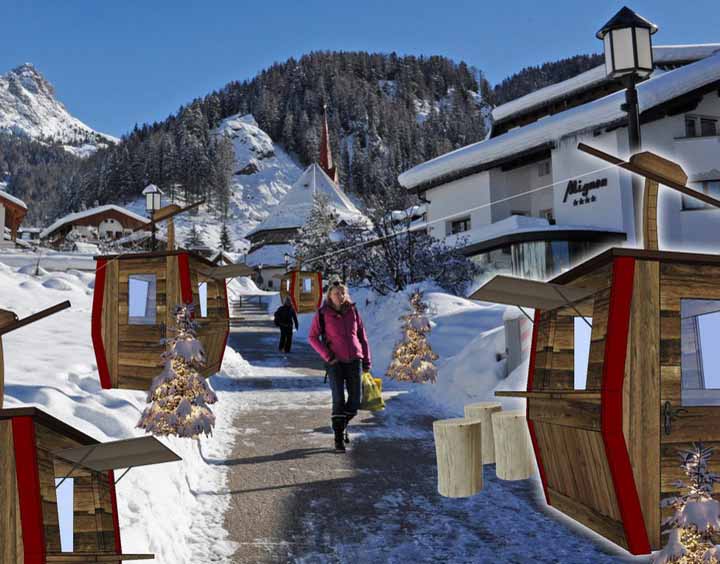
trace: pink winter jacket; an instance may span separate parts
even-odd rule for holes
[[[325,362],[329,362],[334,358],[341,362],[349,362],[355,359],[361,359],[364,369],[369,369],[371,364],[371,356],[363,324],[359,314],[354,304],[344,307],[342,312],[338,312],[325,302],[314,318],[310,330],[308,338],[310,344],[321,356]],[[321,334],[320,315],[323,315],[325,328],[325,341],[321,341]]]

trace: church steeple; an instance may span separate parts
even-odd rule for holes
[[[329,137],[329,130],[327,118],[327,105],[323,103],[323,122],[320,149],[320,166],[329,177],[333,180],[336,185],[339,185],[339,178],[337,168],[334,164]]]

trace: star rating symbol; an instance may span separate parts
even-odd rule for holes
[[[583,197],[579,199],[574,199],[573,202],[573,206],[583,205],[586,204],[591,203],[596,201],[596,196],[592,195],[594,196]]]

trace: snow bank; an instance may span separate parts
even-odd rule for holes
[[[5,407],[35,405],[102,442],[143,435],[135,426],[145,404],[145,393],[139,392],[101,389],[90,336],[90,320],[94,275],[77,271],[32,276],[33,271],[22,273],[0,263],[0,308],[13,310],[21,317],[67,299],[73,304],[70,309],[4,336],[6,379]],[[222,372],[209,380],[220,400],[212,407],[217,419],[214,437],[202,440],[202,454],[194,442],[180,439],[160,439],[183,458],[182,462],[132,469],[118,485],[118,503],[123,550],[128,553],[155,552],[157,564],[191,564],[228,561],[235,549],[223,527],[225,510],[230,498],[216,493],[226,490],[227,467],[207,464],[203,457],[224,458],[230,454],[235,436],[232,423],[237,412],[244,408],[243,395],[230,393],[233,379],[250,375],[249,365],[236,352],[227,349]]]

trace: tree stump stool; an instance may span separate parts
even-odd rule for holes
[[[464,406],[464,413],[466,418],[480,419],[482,428],[481,434],[482,442],[481,446],[482,454],[482,464],[495,464],[494,437],[491,415],[502,410],[502,405],[498,402],[481,402]]]
[[[521,480],[529,478],[534,472],[534,458],[526,418],[524,411],[502,411],[491,414],[494,438],[494,446],[496,461],[496,474],[498,478],[505,480]]]
[[[445,497],[468,497],[477,493],[483,488],[483,478],[481,428],[482,423],[480,419],[459,418],[434,421],[433,426],[436,451],[438,475],[438,492]]]

